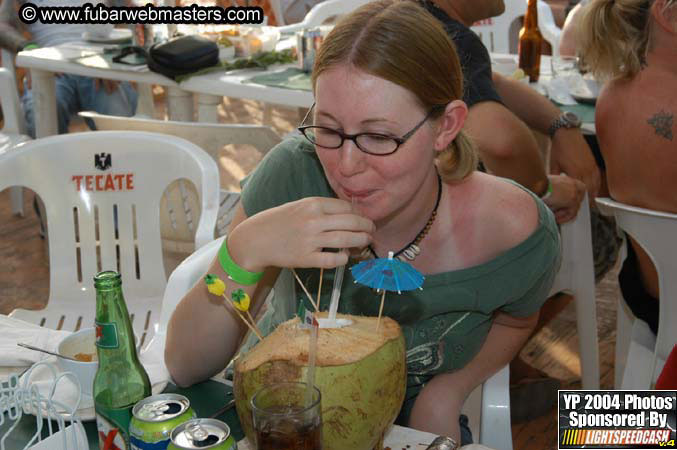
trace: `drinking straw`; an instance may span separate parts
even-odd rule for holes
[[[338,308],[340,294],[342,283],[345,268],[345,264],[336,268],[334,281],[332,293],[330,302],[328,318],[329,321],[335,321]]]
[[[329,321],[335,321],[339,303],[339,299],[345,268],[345,264],[336,268],[332,293],[330,301],[329,311],[328,318]],[[355,197],[351,197],[351,211],[355,213]],[[346,249],[342,249],[339,251],[346,251]]]
[[[309,337],[309,359],[306,377],[306,392],[305,403],[308,407],[312,402],[312,397],[315,378],[316,360],[319,329],[318,331],[319,325],[314,314],[313,315],[311,329]]]
[[[376,332],[378,332],[380,327],[380,323],[382,315],[382,311],[384,306],[384,300],[386,292],[385,288],[382,291],[382,295],[380,305],[377,322]]]
[[[315,309],[316,312],[320,311],[319,310],[318,306],[319,302],[319,296],[318,299],[318,304],[315,303],[312,297],[308,291],[303,283],[298,276],[295,270],[292,268],[291,270],[298,283],[300,284],[303,290],[307,296],[309,300]]]

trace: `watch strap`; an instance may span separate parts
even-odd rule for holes
[[[558,117],[553,120],[548,129],[548,135],[552,138],[555,134],[557,130],[563,127],[568,128],[576,128],[580,127],[580,124],[575,124],[570,121],[566,116],[566,112],[562,112]]]

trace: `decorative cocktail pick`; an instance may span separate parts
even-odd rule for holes
[[[424,280],[424,276],[409,264],[398,259],[393,259],[394,252],[388,252],[388,258],[369,259],[351,267],[351,272],[356,282],[382,291],[380,306],[377,324],[377,332],[380,326],[380,320],[384,304],[384,300],[386,291],[396,291],[398,292],[417,289],[422,289],[422,285]]]
[[[231,293],[231,297],[233,301],[233,305],[240,311],[245,313],[251,323],[255,325],[255,322],[249,311],[250,303],[250,296],[242,289],[237,289]]]
[[[303,283],[294,269],[292,268],[291,270],[297,282],[299,283],[315,310],[317,313],[319,310],[318,306],[319,304],[319,296],[318,299],[318,303],[314,302],[312,297]]]
[[[233,299],[232,306],[235,312],[251,331],[255,333],[260,340],[263,340],[263,336],[258,329],[249,311],[250,298],[241,288],[232,293]],[[225,296],[226,285],[218,276],[211,274],[207,274],[204,278],[208,291],[212,294],[223,298],[227,304],[231,304],[231,301]],[[250,320],[248,320],[243,313],[245,311]],[[236,292],[238,300],[235,300]]]

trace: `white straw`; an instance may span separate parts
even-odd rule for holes
[[[330,303],[328,318],[331,321],[335,321],[338,308],[339,304],[339,300],[342,283],[345,268],[345,264],[336,268],[333,287]]]
[[[316,318],[313,314],[313,323],[311,324],[311,328],[309,336],[310,341],[309,344],[309,359],[306,377],[306,396],[305,403],[309,407],[313,399],[313,389],[315,378],[316,361],[318,338],[318,325],[316,325]]]
[[[329,309],[328,318],[329,321],[335,321],[338,308],[339,304],[340,293],[342,285],[343,277],[345,269],[345,264],[336,268],[332,292]],[[355,211],[355,204],[356,202],[354,197],[351,197],[351,209],[354,214]],[[342,248],[340,251],[344,251]]]

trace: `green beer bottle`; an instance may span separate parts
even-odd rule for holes
[[[151,395],[151,387],[148,375],[139,361],[136,350],[133,331],[122,291],[120,274],[113,271],[102,271],[93,278],[96,291],[96,342],[99,365],[94,381],[93,392],[100,449],[130,449],[129,438],[129,426],[132,416],[132,408],[140,400]]]

